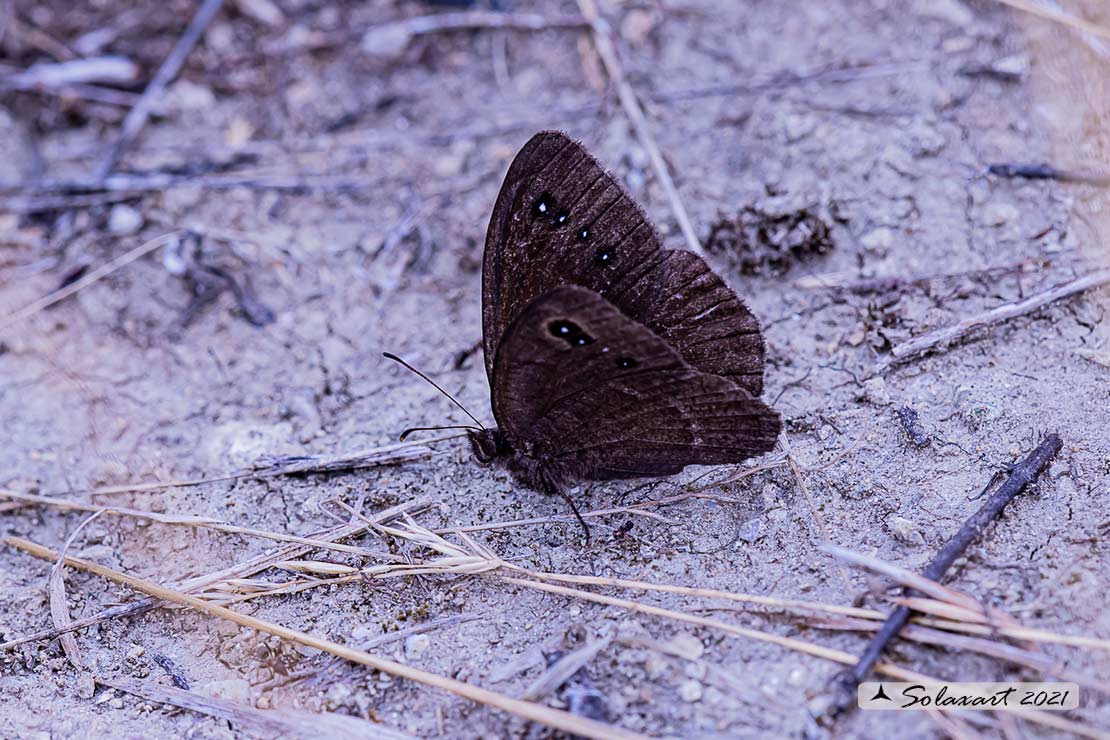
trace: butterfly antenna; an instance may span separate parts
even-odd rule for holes
[[[484,425],[457,400],[426,375],[413,367],[401,358],[389,352],[383,352],[383,356],[400,364],[432,386],[447,398],[460,409],[480,427],[478,428],[485,429]],[[428,427],[420,428],[413,428],[405,431],[401,436],[402,440],[411,431],[434,429],[461,428],[472,428],[468,425],[463,426]]]
[[[457,429],[478,430],[479,428],[472,425],[444,425],[440,426],[414,427],[404,430],[399,436],[399,441],[404,442],[410,433],[420,431],[428,431],[452,429]]]

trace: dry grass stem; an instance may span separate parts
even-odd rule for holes
[[[929,595],[936,599],[982,614],[986,611],[993,618],[1008,621],[1013,618],[999,610],[986,608],[975,599],[968,595],[899,566],[831,544],[821,545],[821,549],[843,561],[889,577],[902,585]]]
[[[1028,0],[995,0],[998,2],[1016,9],[1069,27],[1082,32],[1087,33],[1106,39],[1110,39],[1110,30],[1104,27],[1081,18],[1069,14],[1055,8],[1036,4]]]
[[[65,563],[168,602],[179,604],[260,632],[266,633],[358,663],[392,675],[453,693],[461,697],[567,732],[593,738],[642,738],[639,734],[542,705],[515,699],[496,692],[383,658],[283,626],[211,604],[197,597],[167,588],[143,579],[73,557],[65,557]],[[57,557],[57,552],[22,538],[6,538],[6,543],[35,557],[53,559]]]
[[[124,254],[89,272],[71,284],[53,292],[12,313],[0,320],[0,331],[6,330],[102,279],[159,248],[168,244],[180,237],[181,232],[175,231],[154,238],[138,246]]]
[[[64,578],[64,556],[82,530],[99,516],[99,513],[94,513],[83,520],[67,538],[59,552],[59,556],[51,567],[48,578],[49,607],[53,624],[56,629],[63,630],[74,623],[69,611]],[[59,637],[64,653],[73,667],[80,670],[86,667],[75,637],[72,632],[65,632]]]
[[[919,625],[906,625],[899,634],[905,638],[918,643],[977,653],[1029,668],[1065,681],[1072,681],[1105,693],[1110,693],[1110,684],[1072,670],[1065,665],[1047,655],[993,640],[949,633]],[[848,618],[830,618],[813,622],[814,626],[827,629],[870,632],[877,631],[882,625],[873,621]]]
[[[397,557],[389,553],[322,540],[224,523],[211,518],[192,515],[150,512],[123,507],[103,506],[29,494],[0,490],[0,497],[53,507],[65,511],[83,511],[131,517],[173,526],[186,526],[267,539],[275,541],[299,544],[321,549],[338,551],[370,558],[393,559]]]
[[[542,673],[525,690],[519,698],[529,701],[540,701],[554,692],[610,645],[613,639],[609,637],[604,637],[590,642],[575,650],[564,655]]]
[[[285,710],[263,710],[173,687],[159,685],[155,683],[97,677],[97,683],[155,702],[174,706],[221,719],[252,730],[260,737],[324,737],[342,740],[410,740],[412,736],[388,727],[346,715],[328,712],[314,713]]]
[[[578,5],[582,14],[591,26],[594,47],[617,91],[619,99],[651,161],[654,171],[666,193],[676,220],[685,239],[689,250],[704,257],[704,252],[662,155],[635,92],[627,80],[615,49],[608,24],[602,17],[594,0],[578,0]]]
[[[905,606],[919,613],[936,615],[942,619],[930,620],[919,618],[917,621],[928,626],[983,635],[1000,634],[1017,639],[1070,645],[1074,646],[1110,650],[1110,639],[1063,634],[1012,624],[997,624],[983,614],[982,610],[973,611],[944,602],[926,598],[889,596],[889,600],[896,604]]]
[[[832,542],[831,536],[822,516],[810,493],[802,471],[792,453],[791,446],[784,430],[779,436],[779,443],[785,454],[785,458],[794,476],[796,483],[806,500],[814,519],[818,526],[822,540],[828,543]],[[835,562],[836,566],[845,587],[845,593],[850,594],[853,590],[847,571],[841,563]]]
[[[276,562],[297,557],[311,549],[303,544],[288,544],[215,572],[187,579],[175,585],[177,590],[194,593],[223,582],[255,574],[271,567]],[[156,599],[145,599],[135,603],[111,608],[94,615],[77,620],[67,627],[44,630],[0,643],[0,651],[9,650],[20,645],[40,640],[57,638],[64,634],[108,620],[136,614],[160,605]],[[312,540],[331,541],[362,535],[368,528],[365,523],[345,523],[316,533]],[[374,522],[385,522],[407,511],[420,508],[428,504],[430,497],[423,496],[386,509],[373,515]]]

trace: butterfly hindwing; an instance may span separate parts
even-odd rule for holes
[[[618,308],[593,290],[568,285],[548,292],[526,306],[508,327],[497,350],[493,371],[497,381],[493,393],[494,414],[513,447],[526,455],[543,460],[558,475],[600,478],[670,474],[689,464],[719,464],[737,462],[773,448],[781,425],[777,413],[735,383],[692,367],[667,342],[645,326],[624,315]]]
[[[580,285],[599,293],[626,315],[664,339],[686,362],[701,371],[726,377],[758,396],[762,390],[764,347],[757,320],[729,287],[696,254],[663,248],[661,239],[641,209],[611,174],[579,144],[558,132],[540,132],[523,147],[511,165],[495,205],[487,234],[483,272],[483,341],[489,380],[494,386],[494,357],[505,330],[535,298],[563,285]]]

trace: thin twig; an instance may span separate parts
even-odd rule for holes
[[[36,64],[25,70],[0,79],[0,92],[11,90],[54,90],[72,85],[102,82],[113,84],[126,84],[135,80],[139,72],[138,66],[129,59],[119,56],[102,56],[104,57],[84,58],[62,62]]]
[[[610,645],[612,638],[608,636],[589,642],[578,649],[564,655],[537,677],[521,695],[522,699],[533,701],[542,700],[555,691]]]
[[[925,569],[923,575],[933,581],[939,581],[951,566],[964,552],[971,543],[978,539],[987,526],[999,516],[1009,502],[1037,478],[1063,446],[1059,435],[1050,434],[1024,459],[1013,467],[1007,479],[979,510],[969,517],[957,532],[941,549]],[[872,671],[886,646],[904,627],[910,616],[910,610],[904,606],[898,606],[892,612],[853,668],[839,677],[836,695],[829,709],[830,716],[835,716],[847,710],[855,696],[857,687]]]
[[[496,708],[556,729],[593,738],[643,738],[639,734],[614,726],[580,717],[539,704],[523,701],[486,689],[367,653],[318,637],[209,603],[200,598],[164,587],[147,580],[73,557],[65,557],[65,563],[157,598],[191,608],[244,627],[269,634],[361,664],[388,674],[451,692],[461,697]],[[57,557],[56,551],[21,538],[6,538],[6,543],[35,557],[53,559]]]
[[[188,56],[222,5],[223,0],[204,0],[188,26],[145,89],[139,103],[128,112],[117,139],[108,151],[92,175],[93,182],[102,182],[112,171],[125,150],[134,140],[147,121],[152,110],[159,101],[166,86],[176,77]]]
[[[1064,170],[1045,164],[998,163],[989,165],[988,170],[992,175],[1008,178],[1020,178],[1038,180],[1053,180],[1065,182],[1103,186],[1110,185],[1110,176],[1091,172]]]
[[[412,736],[381,724],[338,713],[327,712],[315,713],[291,710],[262,710],[223,699],[205,696],[195,692],[149,682],[143,683],[129,679],[97,676],[96,682],[122,692],[141,697],[149,701],[183,708],[233,723],[259,737],[323,737],[341,740],[411,740]]]
[[[505,12],[481,10],[430,14],[412,17],[373,26],[366,33],[389,32],[400,31],[412,36],[451,31],[482,28],[526,30],[538,31],[565,28],[580,28],[589,25],[582,16],[566,15],[549,17],[537,13]]]
[[[181,232],[174,231],[152,239],[86,274],[78,280],[60,290],[51,293],[14,312],[0,321],[0,331],[3,331],[85,288],[112,273],[169,243],[180,236]]]
[[[357,645],[359,649],[367,651],[375,650],[385,645],[404,640],[408,637],[413,635],[422,634],[443,628],[482,619],[482,615],[472,614],[460,614],[426,621],[406,628],[391,632],[387,632]],[[321,667],[303,670],[281,678],[280,685],[284,685],[309,678],[314,679],[309,683],[313,683],[342,663],[342,659],[336,658]]]
[[[975,329],[992,325],[1030,312],[1052,303],[1110,283],[1110,269],[1097,271],[1015,303],[1005,304],[965,319],[953,325],[916,337],[894,347],[891,351],[891,359],[878,364],[873,371],[877,374],[883,373],[895,364],[902,363],[934,349],[946,347]]]
[[[822,516],[815,503],[810,493],[801,469],[793,455],[785,430],[779,436],[779,443],[782,448],[795,479],[797,485],[806,500],[823,540],[828,543],[832,543],[831,536]],[[838,560],[835,564],[845,587],[845,592],[850,594],[852,590],[852,585],[845,568]]]
[[[214,476],[143,483],[122,484],[92,489],[70,491],[72,495],[104,496],[126,493],[150,492],[173,488],[183,488],[244,479],[258,479],[323,472],[335,472],[391,465],[418,460],[433,455],[436,451],[428,445],[466,436],[462,434],[449,434],[421,440],[394,444],[343,455],[300,456],[283,458],[277,460],[267,459],[252,468]],[[0,488],[0,498],[9,493]],[[33,494],[16,494],[25,497]],[[53,501],[52,496],[42,497]]]
[[[580,10],[591,26],[595,50],[602,61],[611,80],[616,87],[619,99],[651,161],[654,170],[669,200],[676,220],[691,252],[704,257],[704,252],[646,118],[635,92],[627,80],[615,49],[608,24],[601,16],[594,0],[577,0]]]

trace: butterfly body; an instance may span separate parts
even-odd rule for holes
[[[542,132],[531,139],[513,161],[495,205],[488,230],[483,267],[483,347],[497,429],[468,432],[473,453],[480,462],[502,465],[529,488],[559,494],[570,480],[667,476],[681,471],[686,465],[735,463],[772,449],[780,429],[779,415],[759,399],[763,383],[764,346],[757,319],[701,258],[689,252],[666,249],[647,217],[616,180],[580,145],[559,132]]]

